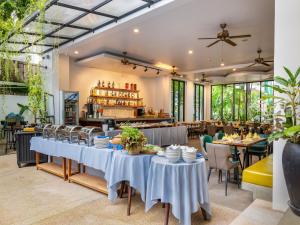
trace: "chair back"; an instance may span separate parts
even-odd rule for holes
[[[226,125],[228,126],[224,126],[224,133],[230,135],[234,134],[234,127],[230,125]]]
[[[229,159],[231,156],[230,146],[226,145],[222,145],[218,144],[207,143],[207,151],[209,167],[217,169],[226,170],[230,169],[230,168],[232,164]]]
[[[217,128],[217,127],[213,125],[209,125],[208,127],[207,125],[207,131],[208,135],[212,136],[212,137],[216,134]]]

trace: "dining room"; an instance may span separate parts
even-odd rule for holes
[[[300,147],[299,108],[300,70],[297,52],[300,46],[295,37],[299,36],[297,8],[300,4],[295,0],[288,0],[286,4],[279,0],[229,0],[225,3],[220,0],[92,0],[45,0],[20,2],[16,1],[0,3],[0,174],[0,225],[31,224],[40,225],[47,224],[156,225],[201,225],[292,225],[300,223],[299,167]]]

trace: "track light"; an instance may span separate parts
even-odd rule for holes
[[[145,66],[144,72],[147,72],[148,68],[146,67]]]
[[[135,70],[137,66],[135,64],[133,67],[133,70]]]

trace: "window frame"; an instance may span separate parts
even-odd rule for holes
[[[195,122],[197,119],[196,111],[198,106],[198,113],[199,111],[198,120],[204,120],[204,85],[196,83],[194,83],[194,111],[193,118]],[[199,103],[200,104],[196,105],[196,98],[198,93],[197,92],[197,87],[199,87]],[[202,98],[201,95],[201,89],[202,91]],[[202,112],[202,113],[199,112],[203,111]]]
[[[221,84],[217,84],[211,85],[210,98],[210,119],[214,120],[213,115],[212,106],[213,104],[212,93],[213,95],[212,90],[214,86],[221,86],[221,120],[225,119],[224,118],[223,112],[223,108],[224,100],[223,101],[224,95],[224,86],[233,85],[233,105],[232,110],[233,108],[233,113],[232,118],[235,119],[235,85],[239,85],[243,84],[246,86],[245,93],[246,91],[246,96],[245,101],[246,99],[245,105],[246,103],[245,110],[245,117],[246,115],[245,121],[247,121],[249,120],[248,115],[248,100],[247,93],[249,86],[249,84],[254,83],[259,83],[260,85],[260,89],[259,87],[260,93],[260,100],[262,97],[262,84],[265,82],[273,82],[275,81],[271,79],[271,80],[258,81],[248,82],[240,82]],[[262,111],[261,100],[260,102],[259,113],[260,117],[259,121],[261,122],[262,120]],[[274,91],[273,89],[273,93],[274,95]]]
[[[171,100],[172,110],[172,117],[174,117],[177,121],[181,121],[180,119],[181,117],[181,112],[180,108],[181,102],[181,97],[182,97],[183,101],[182,103],[183,107],[182,114],[182,121],[186,121],[185,120],[185,96],[186,86],[186,82],[182,80],[172,79],[171,88],[171,94],[172,96]],[[179,115],[175,116],[175,96],[174,87],[176,82],[178,82],[178,103],[177,110],[178,114]],[[180,85],[183,84],[183,89],[182,94],[183,96],[181,96],[180,92]]]

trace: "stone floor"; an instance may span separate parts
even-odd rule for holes
[[[159,204],[147,213],[144,212],[144,205],[141,201],[138,195],[134,197],[132,207],[132,215],[127,218],[126,213],[127,199],[120,199],[114,204],[108,201],[106,196],[81,186],[71,183],[65,182],[60,178],[42,171],[38,171],[32,166],[28,166],[20,169],[17,167],[15,154],[11,154],[4,156],[0,156],[0,225],[27,225],[31,224],[72,225],[98,224],[103,225],[123,225],[127,224],[134,225],[154,225],[163,224],[163,212]],[[230,224],[253,202],[252,193],[238,189],[236,184],[229,184],[228,194],[225,198],[224,189],[224,183],[218,184],[217,179],[217,173],[213,171],[209,185],[209,191],[213,215],[211,221],[203,221],[201,213],[195,213],[192,217],[193,225],[203,224],[216,225],[226,225]],[[179,223],[172,215],[170,218],[170,225]],[[197,140],[190,142],[190,145],[197,145]],[[277,225],[277,223],[266,223],[269,225]]]

